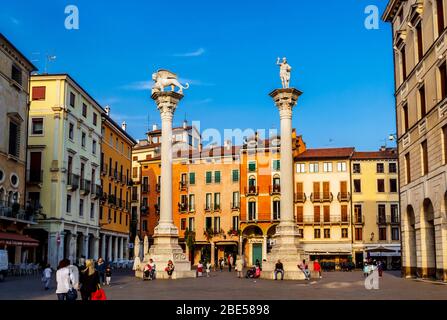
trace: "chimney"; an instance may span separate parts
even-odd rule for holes
[[[381,146],[380,150],[381,152],[385,152],[387,150],[386,146]]]
[[[125,132],[127,128],[127,125],[125,121],[123,121],[122,124],[122,128]]]
[[[111,110],[110,106],[107,105],[105,108],[105,109],[107,116],[110,116],[110,112]]]
[[[154,124],[152,128],[152,131],[154,131],[158,130],[158,128],[157,124]]]

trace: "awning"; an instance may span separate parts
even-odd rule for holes
[[[380,247],[372,248],[365,250],[367,252],[374,253],[372,252],[379,253],[383,252],[386,253],[394,253],[397,251],[392,249],[390,249],[382,246],[378,246]]]
[[[39,245],[39,241],[36,240],[25,235],[23,235],[11,233],[0,232],[0,245],[16,246],[31,247],[36,247]]]
[[[311,252],[306,251],[305,253],[309,255],[324,256],[328,256],[345,255],[352,255],[352,253],[350,252],[337,251],[335,252],[322,251],[318,252],[317,251]]]
[[[215,242],[215,244],[220,246],[225,245],[238,245],[238,242],[236,241],[219,241]]]

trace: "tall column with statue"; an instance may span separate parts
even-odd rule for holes
[[[261,277],[267,279],[274,279],[274,272],[276,263],[280,261],[283,265],[285,273],[284,279],[289,280],[300,280],[305,279],[304,273],[297,266],[304,255],[301,246],[300,248],[299,233],[294,216],[293,185],[293,163],[292,140],[292,112],[302,92],[294,88],[289,88],[290,80],[290,73],[292,69],[285,58],[281,64],[279,57],[277,63],[280,67],[280,76],[283,88],[274,90],[270,95],[273,99],[280,115],[281,131],[281,155],[280,159],[281,189],[280,224],[276,227],[275,242],[271,251],[267,256],[267,261],[263,263],[263,271]]]
[[[157,266],[157,279],[168,279],[167,273],[163,271],[170,259],[174,263],[175,269],[172,279],[185,278],[192,278],[196,276],[195,272],[191,270],[191,265],[182,249],[178,243],[179,232],[173,221],[172,194],[172,124],[174,113],[178,104],[183,98],[183,89],[187,89],[190,85],[182,86],[179,82],[175,74],[167,70],[161,70],[153,74],[154,85],[151,98],[155,101],[161,116],[162,124],[161,157],[161,190],[160,197],[161,205],[159,222],[154,232],[154,243],[145,256],[142,264],[145,265],[152,258]],[[136,271],[136,277],[143,277],[141,269]],[[171,87],[173,91],[163,91],[167,87]],[[176,87],[180,88],[178,92],[174,91]]]

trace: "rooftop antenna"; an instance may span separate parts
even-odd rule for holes
[[[44,73],[47,74],[48,74],[47,70],[48,68],[48,64],[56,60],[58,58],[54,55],[48,55],[48,53],[46,57],[45,64]]]

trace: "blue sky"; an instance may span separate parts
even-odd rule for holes
[[[150,96],[151,73],[160,68],[170,69],[192,84],[176,112],[175,123],[179,125],[186,115],[190,121],[201,120],[201,128],[232,129],[262,129],[279,128],[279,116],[268,93],[274,89],[280,87],[279,70],[275,63],[278,56],[286,56],[293,68],[291,85],[304,92],[295,110],[293,124],[310,147],[356,146],[359,150],[374,150],[383,145],[389,134],[395,132],[395,119],[393,89],[393,65],[390,27],[381,21],[379,30],[368,30],[364,27],[365,7],[372,4],[377,5],[382,13],[387,0],[348,0],[340,1],[324,0],[318,4],[314,1],[295,0],[271,1],[137,1],[87,1],[83,0],[61,1],[3,1],[0,16],[0,30],[31,60],[43,71],[46,53],[56,55],[58,59],[49,65],[48,73],[68,73],[103,105],[111,104],[113,118],[118,121],[127,120],[129,132],[137,139],[143,138],[148,126],[159,122],[159,115]],[[65,5],[74,4],[80,9],[80,30],[65,30]]]

